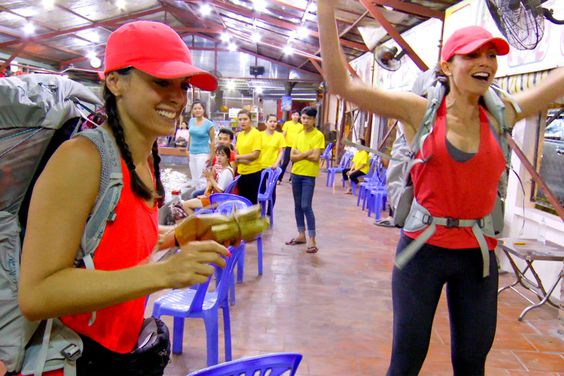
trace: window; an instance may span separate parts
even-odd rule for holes
[[[537,161],[537,171],[561,205],[564,205],[564,108],[553,109],[548,111],[543,135],[539,139],[537,154],[541,156]],[[555,213],[554,209],[547,199],[545,193],[535,184],[532,194],[533,194],[532,200],[539,209]]]

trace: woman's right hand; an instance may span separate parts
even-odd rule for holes
[[[196,241],[190,242],[182,246],[178,252],[163,262],[165,276],[168,288],[182,288],[197,284],[203,283],[214,273],[215,269],[213,265],[224,268],[226,264],[224,257],[231,255],[227,248],[214,241],[208,240],[206,241]]]

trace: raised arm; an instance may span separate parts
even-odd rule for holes
[[[533,115],[544,109],[546,109],[548,105],[564,95],[564,67],[560,67],[552,72],[543,80],[537,85],[525,91],[516,94],[512,97],[521,109],[521,113],[516,113],[511,106],[507,106],[513,113],[508,114],[509,122],[513,119],[513,123]]]
[[[324,0],[318,2],[318,19],[321,51],[323,66],[324,77],[328,84],[329,91],[342,97],[356,104],[362,109],[382,116],[400,120],[406,125],[416,130],[423,118],[426,107],[426,100],[412,93],[381,90],[369,86],[359,80],[350,78],[345,68],[345,59],[338,42],[338,34],[335,19],[335,0]]]
[[[225,248],[214,242],[202,242],[183,247],[182,251],[165,262],[145,265],[114,271],[90,270],[74,268],[73,264],[87,218],[95,202],[98,191],[101,163],[99,154],[95,146],[85,139],[77,138],[64,144],[55,152],[35,185],[30,206],[27,228],[22,254],[19,300],[22,312],[29,320],[35,320],[82,312],[89,312],[130,300],[167,287],[180,287],[202,282],[214,271],[209,262],[224,266],[224,261],[218,256],[226,254]]]

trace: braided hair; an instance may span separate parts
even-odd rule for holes
[[[160,208],[164,203],[164,188],[161,179],[159,166],[161,159],[158,153],[158,146],[156,140],[152,147],[153,171],[156,182],[156,192],[145,184],[141,179],[137,173],[131,152],[125,138],[124,130],[119,119],[117,108],[117,104],[116,97],[105,85],[103,94],[108,124],[115,138],[118,147],[130,174],[131,178],[130,182],[133,193],[137,196],[147,200],[156,199]],[[132,68],[125,68],[115,71],[119,74],[124,75],[131,73]]]

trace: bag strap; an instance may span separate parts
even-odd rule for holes
[[[412,142],[412,155],[415,156],[421,148],[426,138],[432,131],[437,115],[438,110],[445,96],[446,89],[443,83],[437,80],[437,81],[433,86],[428,89],[427,94],[428,105],[422,121],[417,132],[416,133]]]
[[[99,191],[95,205],[87,221],[75,262],[82,260],[87,269],[94,269],[93,256],[95,250],[99,244],[105,230],[107,223],[115,221],[116,215],[114,210],[119,200],[123,183],[120,154],[114,140],[104,128],[98,126],[98,128],[86,130],[77,134],[77,136],[86,137],[96,145],[100,154],[102,165]],[[93,311],[89,324],[93,325],[96,315]]]

